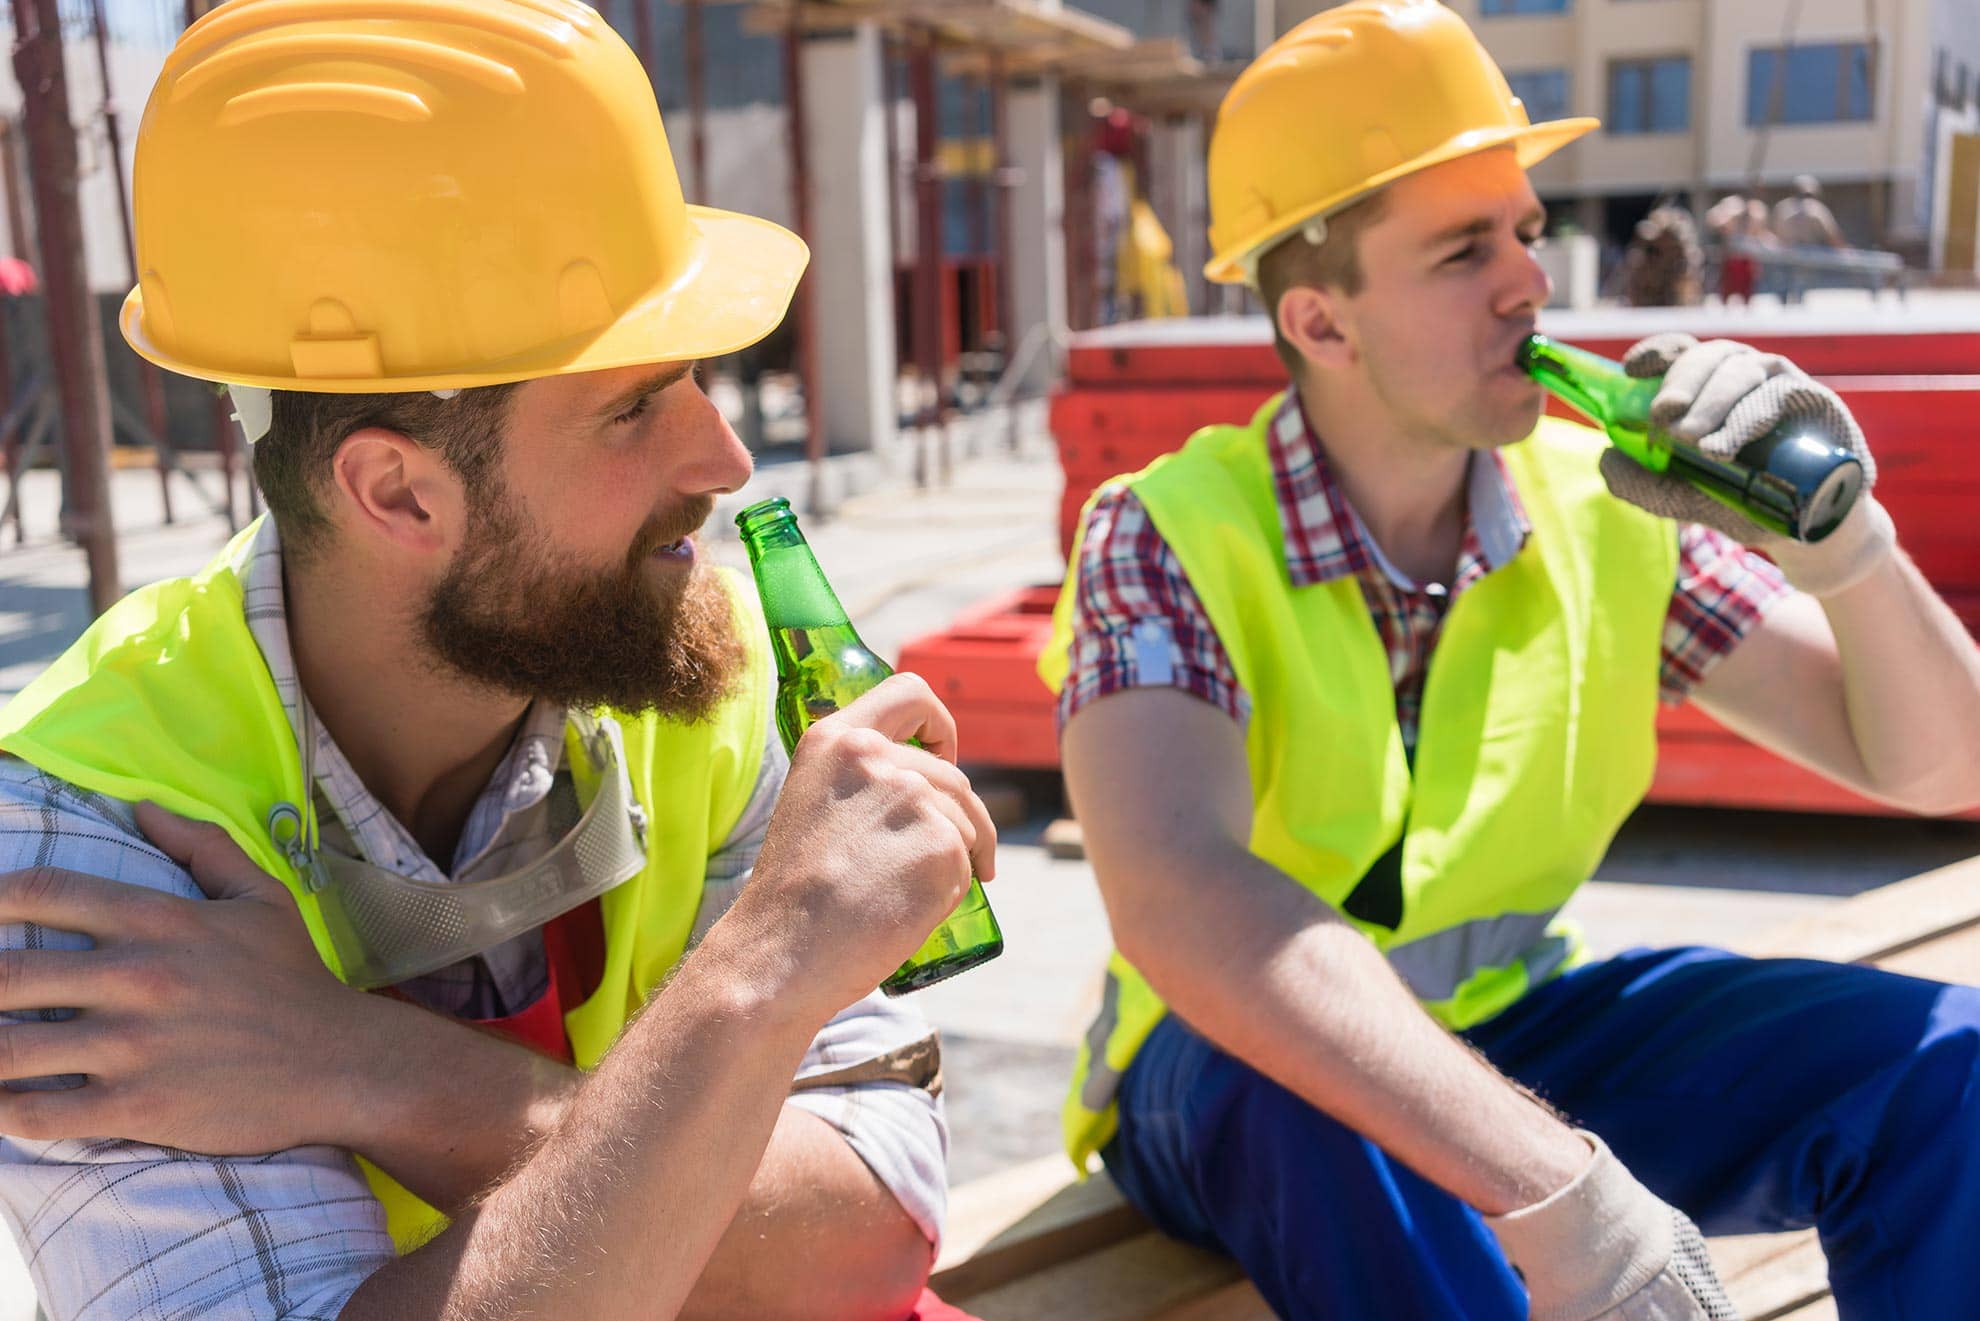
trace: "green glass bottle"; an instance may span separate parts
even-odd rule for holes
[[[779,497],[749,506],[736,517],[761,598],[778,671],[775,716],[785,749],[792,750],[807,727],[844,706],[891,675],[892,669],[862,642],[813,556],[787,500]],[[1003,937],[980,882],[972,876],[970,888],[955,910],[880,988],[894,997],[929,986],[997,957],[1003,950]]]
[[[1863,485],[1863,468],[1856,456],[1804,420],[1785,423],[1743,447],[1732,460],[1715,459],[1653,426],[1648,415],[1663,378],[1631,378],[1618,363],[1536,334],[1522,345],[1519,365],[1542,386],[1601,425],[1614,445],[1646,469],[1677,478],[1737,510],[1762,527],[1800,541],[1817,543],[1836,529],[1855,501]]]

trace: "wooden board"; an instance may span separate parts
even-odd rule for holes
[[[946,1243],[932,1285],[943,1296],[986,1321],[1270,1321],[1271,1309],[1229,1261],[1162,1237],[1125,1203],[1103,1173],[1076,1184],[1070,1164],[1056,1155],[1013,1168],[953,1191]],[[1750,944],[1746,953],[1864,963],[1949,981],[1980,983],[1980,857],[1865,893]],[[1709,1244],[1722,1281],[1745,1321],[1836,1321],[1837,1311],[1827,1289],[1826,1265],[1815,1235],[1811,1232],[1717,1238]]]

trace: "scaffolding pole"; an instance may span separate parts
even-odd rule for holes
[[[650,6],[652,0],[632,0],[632,12],[635,37],[634,44],[638,59],[650,85],[655,83],[654,72],[654,36]]]
[[[999,368],[1000,380],[1011,370],[1020,337],[1015,318],[1011,263],[1014,231],[1013,195],[1018,179],[1010,154],[1007,71],[1003,49],[998,47],[991,52],[989,80],[994,190],[993,194],[994,276],[995,319],[1002,337],[1003,353]],[[1007,402],[1010,415],[1008,434],[1009,446],[1015,452],[1021,439],[1017,422],[1018,409],[1014,399]]]
[[[891,30],[883,30],[881,37],[882,74],[884,110],[884,144],[886,179],[886,219],[888,239],[888,288],[889,310],[897,356],[894,386],[894,408],[898,411],[899,361],[913,357],[912,349],[906,354],[898,353],[904,339],[901,318],[900,278],[902,250],[900,228],[900,186],[902,177],[898,114],[902,97],[899,44]]]
[[[806,454],[808,470],[807,514],[815,518],[824,516],[823,463],[825,447],[821,381],[817,365],[817,316],[815,304],[815,281],[803,280],[796,293],[796,354],[806,417]],[[799,237],[811,243],[811,198],[802,61],[803,31],[798,7],[793,4],[784,36],[786,105],[788,110],[793,218]]]
[[[4,380],[0,382],[0,405],[13,425],[0,425],[0,467],[4,472],[8,495],[4,507],[0,507],[0,529],[11,520],[15,546],[26,540],[20,517],[19,480],[30,421],[27,409],[15,407],[12,344],[0,348],[0,369],[4,369]],[[0,120],[0,183],[4,184],[5,202],[14,256],[38,270],[39,265],[20,195],[20,165],[18,157],[18,136],[13,121]],[[4,333],[7,308],[0,305],[0,333]]]
[[[105,126],[112,175],[119,204],[121,228],[130,286],[138,284],[139,274],[135,253],[130,192],[124,168],[119,118],[112,90],[109,51],[109,40],[104,0],[91,0],[91,17],[102,99],[101,110]],[[159,368],[149,360],[139,360],[147,424],[152,434],[165,525],[175,523],[170,483],[175,457],[170,444],[164,387]]]
[[[919,419],[922,429],[916,456],[916,479],[923,488],[929,484],[929,430],[935,430],[935,480],[945,487],[951,480],[942,381],[942,182],[936,160],[938,130],[934,33],[928,28],[915,29],[909,54],[909,85],[915,108],[917,229],[914,313],[916,361],[924,394]]]
[[[683,0],[683,37],[688,97],[691,172],[694,202],[703,205],[710,205],[707,172],[707,154],[705,68],[705,50],[703,26],[703,9],[701,0]]]
[[[77,163],[56,0],[12,0],[16,39],[13,55],[14,71],[23,95],[31,181],[44,261],[42,275],[67,464],[66,532],[84,548],[88,562],[92,607],[99,615],[121,596],[108,479],[110,433],[108,396],[99,326],[84,264],[80,214],[77,198]]]

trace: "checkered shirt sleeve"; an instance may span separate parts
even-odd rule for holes
[[[1174,686],[1228,713],[1242,725],[1249,719],[1249,698],[1238,683],[1231,662],[1178,558],[1154,525],[1138,497],[1125,484],[1112,484],[1101,490],[1088,513],[1079,550],[1069,671],[1059,698],[1058,716],[1061,729],[1077,710],[1096,699],[1132,686]]]
[[[362,1280],[393,1256],[382,1209],[347,1152],[323,1146],[249,1157],[214,1158],[110,1138],[43,1142],[0,1136],[0,1209],[21,1248],[48,1321],[85,1317],[136,1319],[199,1316],[238,1318],[335,1318]],[[0,756],[0,871],[47,864],[190,898],[201,895],[186,872],[145,842],[126,806],[67,784],[11,757]],[[86,938],[30,924],[0,925],[0,948],[88,948]],[[4,1015],[16,1021],[55,1020],[68,1011],[46,1010]],[[8,1083],[9,1088],[72,1086],[67,1078]]]
[[[1677,579],[1663,630],[1661,646],[1660,699],[1670,705],[1680,704],[1713,666],[1731,652],[1773,606],[1793,592],[1776,566],[1765,558],[1718,531],[1695,523],[1680,526]]]

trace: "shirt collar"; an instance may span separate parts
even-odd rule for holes
[[[1419,587],[1388,562],[1350,505],[1329,466],[1323,445],[1300,407],[1296,388],[1288,388],[1268,430],[1268,445],[1290,581],[1296,587],[1328,582],[1355,573],[1378,570],[1405,591]],[[1487,572],[1503,566],[1519,553],[1532,529],[1501,453],[1496,449],[1473,450],[1468,468],[1467,541],[1475,539]]]

